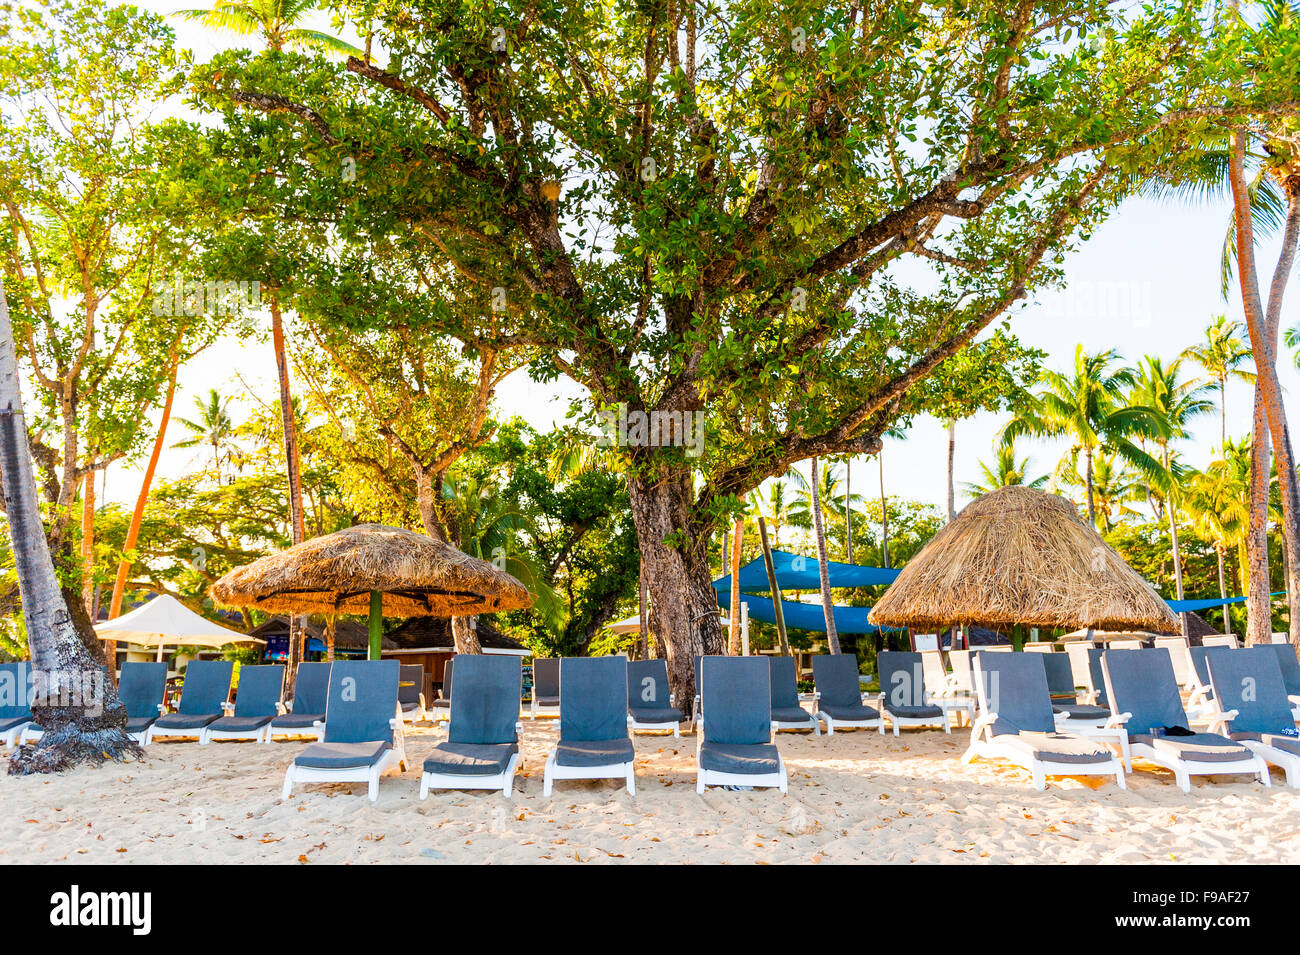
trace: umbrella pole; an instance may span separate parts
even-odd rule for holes
[[[368,625],[369,631],[369,641],[368,660],[379,660],[381,652],[382,624],[382,593],[378,591],[370,591],[370,604]]]

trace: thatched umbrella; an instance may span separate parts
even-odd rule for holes
[[[532,596],[516,578],[429,536],[398,528],[375,524],[362,524],[315,538],[230,571],[211,586],[210,593],[218,603],[284,613],[370,614],[370,658],[379,657],[382,616],[467,616],[526,607]]]
[[[1061,497],[1025,487],[1003,487],[974,500],[914,556],[868,615],[872,624],[931,630],[957,625],[981,624],[994,627],[1020,624],[1047,628],[1132,629],[1180,633],[1180,623],[1163,599],[1080,517],[1076,507]]]

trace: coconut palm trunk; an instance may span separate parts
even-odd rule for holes
[[[758,519],[758,525],[765,568],[773,601],[774,619],[778,634],[780,655],[785,656],[791,656],[783,614],[782,598],[775,572],[771,549],[768,538],[765,520],[760,512]]]
[[[298,449],[282,323],[281,309],[277,292],[273,289],[269,295],[272,324],[272,334],[279,384],[288,484],[292,543],[296,545],[305,541],[305,527],[302,500]],[[292,693],[298,666],[303,658],[303,617],[294,613],[290,618],[290,630],[286,664],[286,693]]]
[[[730,569],[731,577],[728,642],[728,653],[737,656],[741,654],[740,614],[739,607],[740,597],[739,574],[744,532],[744,518],[735,520],[733,527],[733,541],[731,551],[731,564]]]
[[[879,477],[881,508],[881,520],[882,536],[881,540],[882,560],[882,566],[886,569],[890,568],[889,549],[889,531],[887,501],[883,473],[883,448],[877,455],[879,470]]]
[[[819,487],[818,458],[814,456],[811,460],[811,489],[814,530],[818,554],[821,599],[824,613],[828,647],[831,654],[838,654],[842,652],[834,619],[828,568],[828,559]],[[780,597],[774,594],[774,600]]]
[[[853,551],[852,522],[852,512],[851,501],[852,497],[850,476],[851,458],[846,458],[845,465],[845,525],[846,563],[854,563]]]
[[[37,745],[19,747],[10,758],[10,773],[59,772],[83,761],[94,762],[140,756],[139,747],[125,734],[126,712],[102,669],[88,652],[56,575],[37,502],[15,348],[4,290],[0,285],[0,471],[15,566],[35,681],[32,703],[33,718],[46,730]]]
[[[1256,367],[1256,430],[1263,422],[1273,445],[1283,514],[1283,540],[1288,567],[1287,584],[1292,645],[1300,644],[1300,581],[1295,578],[1300,569],[1300,490],[1286,420],[1281,387],[1275,363],[1277,333],[1280,323],[1282,300],[1300,236],[1300,176],[1291,176],[1282,184],[1288,198],[1288,211],[1279,259],[1275,268],[1266,311],[1263,304],[1255,267],[1253,224],[1245,163],[1247,133],[1243,127],[1234,131],[1228,171],[1233,195],[1238,277],[1245,317]],[[1263,613],[1255,612],[1256,620],[1248,626],[1248,642],[1268,642],[1271,625],[1267,609],[1269,582],[1266,570],[1262,577],[1255,576],[1257,557],[1252,559],[1252,589],[1258,592],[1251,606],[1264,602]],[[1266,500],[1268,481],[1267,455],[1254,451],[1259,459],[1253,469],[1253,484],[1258,483]],[[1255,499],[1256,487],[1252,487],[1251,538],[1257,547]],[[1265,421],[1260,422],[1260,404]]]
[[[1215,549],[1217,561],[1218,579],[1221,599],[1225,601],[1222,606],[1223,618],[1223,631],[1225,635],[1231,633],[1231,624],[1227,599],[1225,569],[1225,553],[1223,544],[1216,540]]]
[[[956,517],[955,506],[954,467],[955,445],[955,420],[947,421],[948,443],[947,470],[947,518],[950,523]]]

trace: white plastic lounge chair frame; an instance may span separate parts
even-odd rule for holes
[[[403,724],[396,705],[396,688],[394,679],[393,711],[394,716],[388,720],[392,736],[392,745],[373,763],[367,766],[335,768],[303,767],[292,761],[286,772],[281,799],[286,800],[290,797],[295,783],[338,782],[367,782],[368,797],[371,802],[377,801],[380,776],[395,764],[404,772],[407,764],[402,728]],[[364,663],[334,664],[330,676],[331,700],[335,682],[350,676],[353,668],[360,666],[379,666],[390,661],[368,661]],[[325,723],[319,723],[321,738],[324,739]]]
[[[1266,707],[1270,713],[1276,712],[1279,723],[1283,718],[1283,710],[1291,709],[1280,670],[1271,654],[1256,652],[1265,648],[1245,648],[1224,658],[1218,655],[1210,654],[1207,660],[1211,681],[1224,691],[1215,695],[1217,701],[1240,702],[1241,694],[1235,694],[1234,681],[1250,681],[1251,689],[1256,701],[1249,705],[1257,706],[1267,699]],[[1300,755],[1254,739],[1232,737],[1265,761],[1284,770],[1288,787],[1300,790]],[[1231,723],[1240,718],[1239,710],[1233,709],[1226,712],[1218,712],[1210,722],[1210,731],[1232,736]],[[1272,665],[1273,673],[1262,672],[1262,668]]]
[[[901,728],[942,728],[945,734],[951,734],[951,724],[947,707],[943,706],[941,700],[933,697],[924,678],[925,667],[922,659],[917,659],[909,678],[919,680],[923,691],[921,695],[922,705],[937,707],[941,712],[940,717],[924,716],[920,717],[899,715],[890,712],[886,703],[893,687],[885,688],[883,675],[880,710],[881,716],[880,734],[884,736],[886,721],[892,726],[894,736],[899,737]],[[909,676],[902,671],[896,671],[890,678],[895,679],[898,675]],[[880,669],[880,660],[878,655],[876,668]]]
[[[561,706],[548,704],[544,705],[538,703],[537,671],[539,660],[554,660],[558,665],[559,661],[555,658],[535,658],[533,664],[533,681],[530,693],[530,719],[534,720],[539,716],[560,716]]]
[[[1019,745],[1014,741],[1016,737],[1007,738],[992,735],[993,726],[1000,716],[991,708],[986,685],[977,655],[973,661],[980,712],[972,728],[970,745],[962,757],[964,764],[972,763],[976,758],[1009,762],[1028,771],[1035,791],[1046,791],[1047,776],[1113,775],[1119,788],[1126,789],[1125,764],[1117,757],[1112,756],[1109,761],[1092,763],[1060,762],[1042,758],[1030,748]],[[1046,691],[1046,677],[1042,688]]]
[[[678,720],[654,722],[638,721],[629,707],[627,720],[630,731],[634,733],[639,731],[652,732],[666,732],[671,731],[674,737],[680,739],[681,735],[680,727],[682,721]],[[668,692],[668,708],[675,708],[675,693]],[[648,661],[655,663],[662,663],[664,670],[663,679],[665,686],[667,685],[666,662],[662,661]],[[631,686],[632,680],[629,675],[629,694],[636,693],[635,689]]]
[[[788,774],[779,750],[776,751],[777,771],[773,773],[735,773],[703,768],[701,764],[701,750],[708,740],[707,729],[697,733],[696,778],[696,790],[698,795],[703,795],[707,786],[736,786],[760,788],[777,788],[783,795],[788,793]],[[706,657],[701,667],[701,698],[703,698],[705,674],[726,668],[742,671],[750,671],[761,658],[749,657]],[[760,698],[767,709],[770,717],[770,696],[760,690],[759,683],[767,681],[752,679],[753,673],[741,673],[740,681],[752,683],[745,698],[758,708]],[[722,709],[720,704],[714,703],[714,709]],[[724,716],[718,722],[726,722]]]
[[[967,726],[973,724],[975,716],[975,700],[969,693],[956,687],[953,675],[945,671],[940,651],[936,650],[922,650],[923,671],[931,702],[945,710],[951,725],[961,727],[963,715]]]
[[[521,670],[517,657],[494,657],[477,655],[462,666],[462,683],[468,683],[470,696],[495,697],[495,701],[485,704],[482,710],[493,711],[502,689],[508,690],[516,714],[521,688]],[[508,799],[512,796],[514,780],[520,760],[520,753],[514,752],[501,772],[494,774],[447,773],[427,770],[422,771],[419,798],[424,801],[431,789],[450,789],[457,790],[474,789],[501,790],[503,797]],[[516,720],[514,724],[515,742],[516,746],[523,730],[522,721]],[[449,712],[447,725],[448,741],[452,741],[453,723]],[[509,741],[494,739],[489,745]],[[464,742],[464,734],[458,733],[461,738],[455,742]],[[501,671],[510,672],[509,678]]]
[[[626,657],[620,655],[611,657],[561,658],[560,667],[561,707],[565,705],[566,668],[570,674],[568,678],[572,686],[582,685],[584,690],[597,680],[605,679],[617,689],[618,707],[623,713],[623,725],[626,726],[627,674]],[[560,764],[557,759],[559,744],[549,752],[544,768],[543,795],[547,797],[552,795],[554,781],[558,779],[624,779],[628,794],[635,796],[635,758],[622,762],[595,765],[575,766]],[[569,706],[583,706],[590,694],[581,690],[569,694],[567,698],[576,701]],[[561,712],[561,739],[563,740],[565,717]],[[607,672],[598,676],[595,664]]]
[[[1176,783],[1185,794],[1190,794],[1191,786],[1190,777],[1196,775],[1220,775],[1249,774],[1256,775],[1265,787],[1271,787],[1271,780],[1267,764],[1262,757],[1252,754],[1249,758],[1230,761],[1201,761],[1176,758],[1160,753],[1154,746],[1130,736],[1130,750],[1133,757],[1141,758],[1170,770],[1174,774]],[[1127,653],[1148,653],[1142,650],[1118,651],[1107,650],[1103,658],[1103,666],[1107,687],[1106,691],[1117,722],[1126,725],[1133,718],[1131,713],[1118,711],[1118,704],[1112,681],[1110,654]],[[1168,663],[1168,680],[1176,687],[1173,677],[1172,663]]]
[[[264,725],[255,729],[241,730],[213,729],[211,724],[202,728],[199,738],[200,745],[207,745],[213,740],[252,740],[258,743],[270,744],[271,740],[270,735],[270,719]],[[227,701],[221,705],[227,716],[235,716],[238,704]],[[280,698],[274,704],[278,715],[282,715],[284,704]],[[281,672],[281,692],[283,691],[283,672]],[[241,667],[241,675],[245,671]]]
[[[883,734],[883,716],[878,713],[877,717],[857,720],[849,720],[833,717],[823,708],[826,703],[824,690],[818,686],[818,711],[816,715],[826,726],[828,736],[833,736],[836,728],[845,729],[876,729]],[[826,660],[850,659],[854,661],[854,671],[856,675],[856,656],[843,654],[824,656]],[[867,705],[867,701],[871,698],[869,694],[858,693],[858,701],[863,705]],[[822,656],[816,656],[813,661],[815,673]]]

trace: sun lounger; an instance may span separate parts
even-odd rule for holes
[[[126,732],[139,744],[144,745],[147,728],[164,712],[163,700],[165,693],[167,667],[165,663],[149,662],[125,662],[122,668],[117,689],[118,698],[126,708],[127,714]],[[22,729],[20,742],[24,744],[39,740],[44,734],[44,728],[33,722]]]
[[[828,735],[833,735],[836,727],[881,729],[883,724],[880,712],[863,703],[856,655],[851,654],[813,655],[814,680],[819,694],[817,715],[826,725]]]
[[[949,676],[949,695],[954,695],[958,698],[966,697],[972,702],[972,708],[976,700],[976,694],[973,676],[972,651],[966,650],[954,650],[949,652],[948,657],[951,669]]]
[[[284,666],[242,666],[233,711],[202,728],[199,743],[204,746],[212,740],[251,740],[270,743],[269,731],[272,720],[277,716],[283,691]]]
[[[1204,636],[1202,642],[1202,647],[1226,647],[1232,649],[1240,649],[1240,642],[1235,634],[1216,634]]]
[[[230,661],[192,660],[187,667],[177,713],[160,716],[146,731],[146,744],[151,743],[155,737],[190,737],[201,740],[203,728],[222,717],[230,691],[234,664]]]
[[[277,736],[300,737],[314,737],[319,741],[323,739],[326,704],[332,663],[326,662],[305,662],[298,665],[293,701],[287,706],[283,704],[279,707],[280,713],[270,722],[266,736],[267,742]]]
[[[1078,702],[1078,695],[1071,663],[1066,654],[1043,655],[1044,670],[1055,715],[1058,722],[1078,723],[1088,726],[1100,726],[1105,724],[1111,714],[1108,707]]]
[[[1106,642],[1105,649],[1112,650],[1126,650],[1131,649],[1135,650],[1143,648],[1143,641],[1136,639],[1120,639]]]
[[[396,716],[400,665],[396,660],[375,661],[334,662],[330,674],[323,741],[309,744],[295,758],[286,771],[281,800],[289,799],[294,783],[341,782],[361,781],[368,783],[368,797],[371,802],[377,801],[380,775],[395,763],[404,771],[406,763],[401,719]]]
[[[1041,654],[988,654],[978,653],[974,662],[980,713],[972,729],[971,742],[962,759],[968,764],[978,758],[1010,762],[1028,770],[1035,790],[1045,791],[1047,775],[1113,775],[1120,789],[1126,788],[1125,766],[1107,747],[1092,739],[1058,732]]]
[[[1107,695],[1116,718],[1128,728],[1131,751],[1135,757],[1145,758],[1172,771],[1183,793],[1191,793],[1190,776],[1248,773],[1256,775],[1266,786],[1271,785],[1268,768],[1264,760],[1239,743],[1219,734],[1191,732],[1168,654],[1141,650],[1118,651],[1107,650],[1102,660]]]
[[[429,789],[500,789],[506,798],[510,797],[519,760],[519,708],[522,680],[521,660],[513,655],[464,655],[458,671],[459,691],[452,704],[447,739],[436,744],[424,763],[419,798],[426,799]]]
[[[408,722],[423,721],[427,719],[426,700],[423,692],[424,668],[418,664],[402,665],[399,680],[399,707],[402,719]]]
[[[784,794],[788,791],[787,773],[779,751],[772,743],[770,695],[770,662],[762,657],[730,657],[712,656],[703,659],[701,669],[701,694],[709,713],[697,743],[697,793],[702,794],[707,786],[776,787]]]
[[[1271,634],[1271,645],[1291,644],[1289,633],[1277,632]]]
[[[1187,688],[1191,685],[1194,673],[1188,651],[1190,647],[1187,638],[1180,636],[1170,636],[1154,638],[1154,649],[1163,650],[1169,653],[1177,682],[1182,687]]]
[[[1042,641],[1032,641],[1024,644],[1023,650],[1026,652],[1031,652],[1046,653],[1050,654],[1056,652],[1054,644],[1050,642]]]
[[[1207,659],[1216,699],[1224,711],[1212,728],[1241,743],[1268,763],[1284,769],[1289,787],[1300,788],[1300,741],[1280,668],[1271,645],[1248,648],[1232,652],[1212,652]]]
[[[795,661],[791,656],[771,656],[766,658],[769,664],[771,730],[775,732],[784,729],[811,729],[815,735],[820,736],[820,724],[817,716],[800,706]]]
[[[428,717],[436,721],[449,719],[450,715],[453,670],[456,657],[452,656],[446,661],[442,684],[437,698],[427,705],[426,709]]]
[[[543,795],[551,796],[554,779],[625,779],[628,794],[635,795],[634,748],[628,732],[627,715],[627,657],[618,655],[586,658],[567,657],[560,660],[560,737],[545,763]]]
[[[945,671],[941,651],[921,651],[923,675],[932,703],[944,708],[953,726],[961,726],[964,718],[967,725],[973,722],[975,711],[975,699],[971,691],[959,689],[954,675]],[[970,686],[969,673],[969,654],[960,658],[967,671],[966,683]],[[954,657],[954,668],[959,664]]]
[[[536,719],[538,715],[558,716],[561,712],[561,658],[539,658],[535,657],[532,666],[533,683],[531,696],[530,719]]]
[[[892,726],[894,735],[899,736],[901,727],[921,727],[942,728],[945,733],[952,733],[947,709],[941,706],[927,694],[921,654],[916,652],[881,651],[877,657],[877,667],[882,694],[882,718],[880,728],[882,735],[886,719]]]
[[[667,663],[661,659],[628,662],[628,695],[627,699],[628,723],[632,731],[671,731],[676,738],[680,738],[680,723],[685,720],[685,715],[675,707],[675,698],[669,689]]]
[[[25,729],[32,724],[31,708],[33,673],[29,662],[0,664],[0,740],[6,748],[18,745]]]
[[[1297,722],[1300,722],[1300,662],[1297,658],[1294,647],[1289,644],[1271,644],[1270,649],[1276,655],[1288,697],[1293,705]]]

